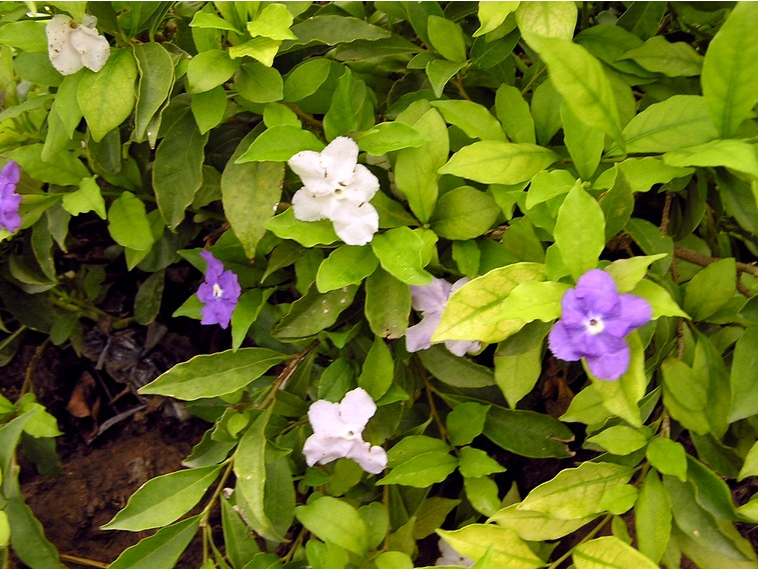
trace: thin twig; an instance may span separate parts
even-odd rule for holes
[[[294,112],[303,120],[310,125],[323,131],[323,126],[322,122],[315,118],[310,114],[302,110],[299,106],[292,104],[287,106]]]
[[[107,569],[109,565],[98,561],[86,558],[61,553],[60,556],[61,560],[95,568]]]
[[[670,221],[670,217],[671,207],[673,200],[673,194],[669,192],[665,193],[665,203],[663,209],[662,218],[659,229],[660,229],[660,234],[663,236],[667,235],[669,227]]]
[[[701,266],[705,267],[715,262],[720,261],[721,258],[711,257],[694,250],[680,246],[674,246],[674,254],[679,258]],[[756,265],[739,262],[736,262],[736,269],[741,272],[749,274],[756,278],[759,278],[759,269]]]
[[[574,547],[569,550],[550,565],[547,567],[550,569],[558,568],[560,564],[570,556],[575,548],[591,539],[602,530],[603,527],[612,519],[612,515],[608,513],[599,524],[595,527]]]

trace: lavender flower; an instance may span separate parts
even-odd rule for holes
[[[448,299],[451,295],[468,281],[465,277],[457,281],[452,285],[446,280],[436,277],[429,285],[421,286],[411,286],[412,302],[413,308],[422,313],[422,320],[417,324],[408,328],[405,335],[407,351],[414,352],[430,348],[434,344],[429,341],[439,324]],[[462,356],[468,352],[473,354],[481,349],[480,341],[445,341],[446,348],[456,356]]]
[[[218,324],[225,330],[228,326],[233,312],[241,294],[241,290],[236,274],[230,270],[225,271],[222,262],[216,259],[210,251],[203,251],[200,255],[205,259],[208,265],[204,283],[199,286],[197,294],[200,301],[204,303],[201,324]]]
[[[652,309],[644,299],[630,294],[618,294],[613,278],[603,271],[595,269],[587,272],[579,279],[576,287],[567,291],[562,299],[562,317],[553,327],[549,336],[549,348],[557,358],[568,361],[575,361],[584,357],[592,374],[603,380],[618,380],[627,370],[630,363],[630,349],[624,338],[632,331],[642,326],[652,319]]]
[[[0,228],[4,229],[12,233],[17,231],[21,225],[21,218],[19,214],[19,209],[22,197],[14,191],[20,179],[20,168],[18,164],[13,161],[9,161],[5,166],[0,173]]]
[[[367,473],[378,474],[387,466],[387,454],[383,448],[364,441],[362,435],[364,428],[376,411],[377,407],[369,394],[363,388],[356,388],[346,394],[341,402],[337,403],[321,400],[315,402],[309,407],[308,418],[314,432],[305,442],[303,450],[308,465],[325,464],[340,458],[354,459]]]

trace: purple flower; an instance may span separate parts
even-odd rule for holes
[[[549,348],[557,358],[567,361],[575,361],[584,357],[592,374],[603,380],[618,380],[627,370],[630,363],[630,349],[624,338],[632,331],[652,320],[652,309],[644,299],[630,294],[619,294],[612,278],[602,270],[594,269],[586,273],[579,279],[576,287],[567,291],[562,298],[562,317],[553,327],[549,336]]]
[[[22,197],[14,191],[20,179],[20,168],[18,164],[13,161],[9,161],[5,166],[0,173],[0,228],[1,228],[13,233],[19,229],[21,225],[21,218],[19,214],[19,209]]]
[[[357,388],[348,392],[340,403],[335,403],[324,400],[318,400],[311,405],[308,412],[308,418],[314,432],[305,442],[303,450],[308,465],[325,464],[340,458],[347,458],[356,462],[367,472],[377,474],[384,470],[387,464],[387,454],[383,448],[363,440],[362,433],[370,419],[376,411],[377,407],[369,394],[363,388]]]
[[[230,270],[225,271],[222,262],[216,259],[210,251],[203,251],[200,255],[205,259],[208,265],[204,283],[199,286],[197,294],[200,301],[205,304],[201,310],[203,317],[200,324],[218,324],[225,330],[229,324],[233,312],[241,294],[241,290],[236,274]]]
[[[405,335],[407,351],[414,352],[430,348],[433,344],[430,340],[439,324],[448,299],[451,295],[468,281],[465,277],[452,284],[442,278],[435,278],[429,285],[421,286],[410,286],[412,297],[412,305],[414,309],[422,313],[422,320],[417,324],[408,328]],[[480,350],[481,346],[479,341],[445,341],[446,348],[456,356],[464,356],[467,352],[474,353]]]

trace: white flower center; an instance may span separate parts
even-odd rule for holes
[[[223,294],[223,289],[219,286],[218,282],[213,285],[213,294],[214,298],[221,298]]]
[[[361,439],[361,435],[359,432],[358,434],[352,430],[348,430],[345,434],[344,438],[347,440],[352,440]]]
[[[599,334],[603,332],[605,327],[603,321],[600,317],[592,317],[586,321],[585,325],[587,330],[591,335],[595,335]]]

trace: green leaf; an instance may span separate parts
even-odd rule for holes
[[[48,44],[45,31],[47,23],[46,21],[39,21],[21,20],[13,22],[5,22],[0,29],[0,45],[12,47],[16,48],[25,52],[42,52],[47,53],[48,49]]]
[[[371,242],[371,247],[383,269],[401,281],[413,285],[426,285],[432,281],[433,276],[424,269],[424,262],[422,256],[423,241],[419,234],[407,227],[400,227],[391,229],[381,234],[377,234]]]
[[[202,11],[197,11],[189,25],[192,28],[213,29],[233,31],[239,33],[241,32],[231,23],[215,14]]]
[[[687,473],[688,469],[687,458],[685,450],[681,444],[673,440],[657,437],[650,442],[646,450],[646,457],[660,474],[674,476],[684,482],[687,480]]]
[[[463,477],[472,478],[477,478],[486,476],[495,473],[506,471],[497,461],[493,459],[485,452],[479,449],[466,446],[459,449],[459,469]]]
[[[264,235],[275,212],[275,208],[281,197],[284,169],[282,164],[272,162],[237,164],[239,158],[247,148],[255,135],[251,133],[241,141],[227,163],[221,177],[221,195],[225,214],[234,233],[242,245],[248,258],[254,259],[257,245]]]
[[[144,204],[140,199],[130,192],[125,191],[112,203],[108,213],[108,227],[110,235],[119,245],[139,251],[146,251],[150,249],[155,241],[153,235],[150,222],[147,216]]]
[[[246,564],[257,554],[261,552],[257,543],[248,526],[234,509],[229,500],[221,499],[221,512],[224,537],[225,552],[234,567],[242,567]]]
[[[464,477],[464,486],[467,499],[474,509],[485,516],[490,516],[497,512],[500,506],[500,502],[498,485],[489,477],[484,476],[482,477]]]
[[[200,93],[211,89],[222,84],[232,77],[233,73],[238,69],[239,62],[231,59],[227,51],[216,49],[212,49],[200,53],[192,58],[187,67],[187,91],[190,93]]]
[[[319,152],[324,149],[324,143],[317,138],[312,132],[304,130],[299,127],[288,125],[271,127],[261,133],[235,161],[236,165],[253,161],[257,162],[272,161],[286,162],[296,153],[306,150]]]
[[[757,375],[753,372],[757,371],[757,325],[752,325],[747,328],[735,346],[730,376],[732,402],[729,417],[731,423],[741,419],[750,417],[757,414]]]
[[[587,441],[595,444],[607,451],[616,455],[628,455],[633,452],[644,447],[648,442],[648,438],[639,430],[626,426],[612,426],[593,436],[588,438]]]
[[[163,270],[151,274],[142,284],[135,295],[134,308],[135,320],[142,325],[147,325],[154,321],[160,310],[165,283]]]
[[[295,512],[296,517],[308,530],[321,539],[335,544],[360,556],[364,555],[368,549],[367,531],[364,521],[354,507],[343,501],[329,496],[322,496],[306,505],[297,506]]]
[[[751,117],[753,108],[757,101],[757,93],[753,86],[757,83],[757,7],[756,3],[749,2],[737,4],[726,21],[711,41],[704,60],[701,85],[715,124],[722,138],[728,138],[733,135],[742,121]]]
[[[296,219],[292,208],[289,208],[282,213],[268,220],[264,225],[265,229],[269,230],[278,237],[284,239],[291,239],[296,241],[302,245],[309,248],[319,244],[329,244],[339,241],[332,224],[330,220],[322,220],[314,222],[305,222]]]
[[[685,363],[670,356],[661,365],[661,369],[664,389],[663,394],[663,401],[670,414],[684,427],[698,434],[703,435],[709,432],[710,426],[704,411],[708,400],[708,384],[703,384],[706,379],[703,375],[697,374]]]
[[[81,74],[74,75],[65,77],[59,86],[55,98],[51,111],[55,111],[65,126],[65,131],[68,138],[71,139],[82,118],[82,113],[77,98],[78,86]],[[42,99],[36,98],[6,110],[2,113],[6,113],[13,109],[20,109],[25,103],[29,103]]]
[[[732,299],[736,289],[736,267],[734,258],[727,258],[714,262],[701,270],[686,284],[683,305],[684,310],[696,321],[706,320]]]
[[[573,114],[589,126],[610,135],[623,150],[624,144],[620,120],[613,91],[600,62],[596,59],[584,48],[566,39],[548,38],[531,35],[525,37],[529,45],[535,49],[548,67],[550,80],[553,86],[563,97],[565,102]]]
[[[112,520],[100,528],[103,530],[127,530],[135,532],[168,525],[187,512],[200,501],[210,485],[217,479],[222,466],[212,466],[178,471],[157,477],[143,484],[129,499],[126,506],[114,516]]]
[[[649,471],[639,494],[635,507],[635,528],[638,547],[641,552],[653,560],[658,562],[663,556],[671,535],[672,517],[670,500],[667,492],[655,471]]]
[[[15,148],[7,153],[8,158],[18,163],[25,174],[37,181],[64,186],[76,186],[80,184],[82,179],[92,176],[90,172],[73,152],[60,152],[56,154],[54,162],[44,162],[41,157],[44,146],[43,144],[34,144]]]
[[[239,348],[244,340],[251,325],[255,322],[268,299],[274,291],[274,289],[251,289],[242,294],[234,311],[231,318],[232,336],[232,347],[235,349]]]
[[[410,459],[391,469],[390,473],[378,481],[377,485],[386,485],[395,484],[423,488],[443,481],[458,467],[458,460],[446,451],[431,451],[412,456]]]
[[[201,134],[191,114],[186,113],[183,117],[175,122],[160,143],[155,154],[155,160],[152,172],[152,181],[159,210],[167,226],[173,230],[185,219],[187,207],[192,204],[195,193],[202,184],[202,168],[205,156],[204,149],[208,136]]]
[[[235,79],[235,86],[241,96],[249,101],[257,103],[265,103],[282,100],[283,95],[283,79],[278,70],[255,61],[251,61],[242,64]]]
[[[648,568],[655,569],[660,568],[657,564],[641,553],[614,536],[607,536],[587,541],[575,547],[572,552],[575,567],[591,569],[623,568]]]
[[[495,112],[504,130],[511,142],[535,144],[535,123],[530,111],[529,106],[522,96],[520,91],[514,86],[503,84],[496,90],[495,107]]]
[[[599,256],[605,246],[605,221],[603,212],[597,201],[584,190],[582,184],[578,181],[570,191],[559,209],[554,233],[556,244],[560,251],[562,260],[575,279],[597,266]]]
[[[382,338],[376,336],[373,343],[369,351],[363,364],[361,373],[358,379],[358,385],[369,393],[373,400],[378,401],[387,391],[393,382],[394,366],[392,355],[389,349]]]
[[[135,83],[137,79],[137,66],[131,51],[123,49],[111,49],[110,56],[105,66],[97,73],[87,70],[81,78],[78,85],[77,96],[79,105],[90,130],[93,140],[100,141],[107,133],[121,125],[131,114],[135,104]]]
[[[201,515],[197,515],[161,529],[151,536],[143,539],[138,543],[126,549],[110,564],[108,568],[121,569],[160,568],[173,568],[181,555],[187,547],[199,529]]]
[[[528,541],[538,541],[559,539],[570,534],[591,521],[595,517],[590,517],[571,520],[559,520],[536,511],[530,511],[519,509],[520,504],[513,504],[499,510],[491,516],[488,522],[494,522],[517,533],[521,539]]]
[[[381,156],[389,152],[400,150],[406,148],[418,148],[428,141],[428,137],[420,133],[413,128],[401,122],[387,122],[377,124],[368,131],[360,136],[357,140],[360,149],[374,156]]]
[[[412,125],[415,130],[430,140],[417,148],[404,149],[398,152],[394,168],[396,185],[408,200],[411,211],[423,222],[427,222],[432,214],[438,195],[438,169],[446,162],[449,151],[449,142],[447,130],[443,118],[437,110],[430,109]]]
[[[638,495],[638,489],[633,485],[626,484],[614,486],[608,489],[604,494],[599,504],[600,509],[615,515],[622,515],[628,512],[634,504]],[[619,536],[618,532],[614,529],[614,534]]]
[[[488,231],[495,222],[498,215],[498,206],[491,196],[470,186],[461,186],[446,193],[439,198],[430,220],[432,230],[443,238],[454,240],[465,240],[477,237]]]
[[[478,18],[481,26],[474,32],[473,37],[478,37],[486,34],[496,29],[505,21],[509,14],[515,11],[519,5],[519,2],[509,1],[503,1],[499,2],[483,2],[478,5]]]
[[[244,348],[236,351],[228,350],[219,353],[198,355],[185,362],[178,364],[141,389],[141,394],[159,394],[187,400],[220,396],[237,391],[262,375],[273,366],[286,359],[286,355],[264,348]]]
[[[440,111],[447,122],[460,128],[470,137],[485,140],[505,141],[505,134],[498,120],[483,106],[471,101],[460,100],[431,101],[432,106]]]
[[[699,145],[668,152],[663,157],[664,163],[671,166],[721,166],[751,175],[756,179],[758,170],[756,146],[743,141],[735,140],[718,140]]]
[[[297,39],[297,36],[290,30],[293,20],[293,16],[285,4],[275,4],[266,5],[253,22],[247,22],[247,29],[252,37],[262,36],[277,40]]]
[[[491,386],[495,383],[492,372],[486,367],[454,355],[442,346],[433,346],[428,349],[418,353],[419,357],[427,370],[434,376],[448,385],[461,388],[475,388],[487,386]]]
[[[502,303],[500,317],[507,319],[517,319],[527,322],[538,320],[545,322],[553,321],[561,316],[561,300],[566,292],[570,287],[566,284],[554,282],[528,281],[516,286]]]
[[[227,105],[227,101],[226,92],[222,86],[218,86],[208,91],[194,95],[192,99],[191,108],[196,123],[201,134],[205,134],[213,128],[220,124],[226,111]]]
[[[545,564],[519,536],[513,530],[496,525],[486,524],[472,524],[455,531],[440,530],[436,531],[452,548],[461,554],[475,560],[481,558],[490,550],[489,566],[496,568],[543,568]]]
[[[524,321],[516,319],[500,319],[500,305],[516,286],[527,281],[543,280],[545,273],[543,264],[523,262],[495,269],[467,283],[455,292],[448,300],[439,325],[432,338],[433,342],[448,340],[478,340],[488,343],[501,341],[518,331],[525,325]]]
[[[357,290],[357,286],[352,285],[322,294],[317,291],[315,287],[311,287],[306,294],[290,306],[290,310],[274,328],[273,333],[277,338],[285,339],[296,338],[304,338],[317,334],[333,325],[337,320],[341,312],[349,307]]]
[[[643,279],[629,292],[646,300],[651,307],[653,312],[652,320],[655,320],[663,316],[674,316],[686,318],[690,318],[688,314],[684,312],[672,298],[667,290],[650,280]]]
[[[603,270],[613,278],[619,293],[626,293],[634,289],[645,277],[648,267],[654,262],[665,257],[665,254],[659,254],[648,256],[638,256],[630,258],[617,260],[613,262]]]
[[[561,113],[564,135],[564,141],[577,171],[583,180],[590,180],[598,167],[604,147],[604,136],[602,132],[585,124],[582,120],[577,117],[565,103],[561,108]]]
[[[541,342],[525,352],[518,354],[501,354],[498,350],[494,356],[495,379],[511,409],[515,409],[519,401],[535,387],[542,371],[542,363],[543,347]]]
[[[132,136],[136,142],[144,141],[146,136],[153,147],[158,134],[160,122],[154,124],[154,119],[163,107],[174,84],[175,78],[174,64],[171,56],[161,43],[149,42],[134,46],[134,54],[140,74],[135,111],[135,126]]]
[[[552,151],[543,147],[526,143],[511,143],[495,141],[480,141],[464,147],[453,155],[449,161],[438,171],[442,174],[450,174],[483,183],[511,185],[526,181],[539,172],[554,163],[559,157]]]
[[[621,59],[630,59],[634,61],[646,70],[663,74],[669,77],[684,77],[700,75],[704,58],[699,54],[688,44],[684,42],[678,42],[672,43],[662,36],[656,36],[649,39],[642,45],[626,52]]]
[[[483,434],[494,443],[505,450],[527,457],[538,458],[556,457],[561,458],[571,456],[565,443],[574,440],[572,432],[563,424],[550,416],[526,410],[510,410],[497,406],[491,406]]]
[[[459,25],[445,18],[433,15],[429,15],[427,22],[427,31],[430,42],[434,50],[448,60],[454,62],[464,62],[466,59],[466,48],[463,31]]]
[[[570,3],[544,2],[526,2],[520,4],[516,12],[516,19],[519,29],[525,38],[535,35],[547,38],[562,38],[570,41],[574,35],[577,16],[577,7]]]
[[[446,417],[446,427],[450,436],[450,440],[453,445],[459,446],[468,444],[472,442],[474,438],[481,434],[484,428],[489,406],[473,402],[464,402],[456,405]]]
[[[548,482],[542,484],[530,491],[520,505],[520,510],[532,510],[542,512],[556,519],[567,520],[583,518],[599,513],[599,502],[608,489],[618,485],[627,483],[635,471],[627,466],[600,462],[586,462],[575,468],[565,469]]]
[[[647,153],[672,151],[717,139],[718,134],[712,123],[706,100],[702,96],[692,95],[675,95],[662,102],[653,104],[637,115],[624,127],[623,136],[629,153]],[[610,150],[619,152],[617,146]]]
[[[245,42],[230,47],[228,52],[230,57],[234,60],[239,58],[248,57],[255,59],[266,67],[272,67],[274,58],[277,54],[281,45],[281,41],[259,36]],[[239,62],[233,61],[236,65]]]
[[[440,59],[435,59],[426,64],[425,71],[436,97],[441,97],[444,89],[449,80],[458,73],[462,69],[466,66],[466,62],[456,63]]]
[[[106,215],[105,202],[102,196],[100,188],[94,177],[90,178],[83,178],[79,185],[79,189],[73,192],[68,193],[63,196],[62,203],[64,209],[73,216],[93,211],[102,219],[106,220]]]
[[[740,481],[748,477],[757,476],[759,469],[757,462],[757,458],[759,454],[759,443],[755,442],[747,454],[739,474],[738,479]]]
[[[283,95],[284,101],[291,102],[298,102],[314,94],[329,77],[331,69],[331,63],[329,59],[323,58],[314,58],[308,60],[294,68],[286,77],[284,83],[284,91]]]
[[[288,41],[283,44],[282,51],[286,52],[302,46],[323,44],[330,45],[353,42],[357,40],[367,40],[372,41],[391,37],[390,32],[357,18],[334,15],[318,15],[307,19],[293,26],[290,31],[299,39],[292,41]]]
[[[392,339],[402,337],[407,328],[409,315],[411,308],[411,296],[409,286],[383,270],[378,268],[365,282],[365,316],[373,333],[379,337]]]

